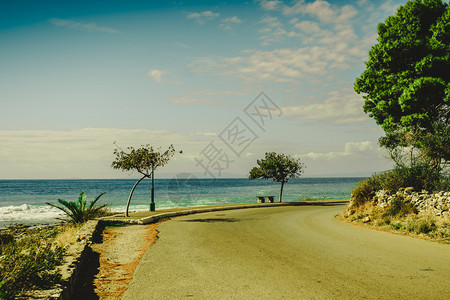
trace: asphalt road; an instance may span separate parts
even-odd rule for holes
[[[176,299],[183,298],[206,299],[419,299],[450,299],[450,246],[369,229],[345,223],[333,218],[346,207],[338,204],[337,206],[307,206],[246,209],[232,211],[207,213],[175,218],[159,225],[159,240],[149,248],[137,268],[123,299]]]

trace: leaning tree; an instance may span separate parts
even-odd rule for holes
[[[160,148],[154,149],[152,146],[148,145],[142,145],[140,148],[136,149],[132,147],[127,147],[128,151],[117,148],[113,151],[117,158],[112,163],[112,167],[115,169],[120,169],[123,171],[136,171],[143,176],[135,183],[130,192],[127,203],[126,210],[126,215],[128,218],[129,207],[132,195],[137,185],[145,178],[152,178],[152,186],[150,210],[155,211],[154,192],[154,172],[157,167],[164,166],[176,152],[172,144],[164,153],[160,153]],[[182,154],[182,151],[178,152]]]
[[[303,163],[301,163],[299,159],[292,158],[291,156],[282,154],[278,154],[274,152],[267,152],[264,159],[257,160],[258,167],[255,167],[250,170],[249,179],[255,179],[259,178],[268,179],[272,179],[276,182],[281,182],[279,202],[282,202],[282,196],[284,184],[291,178],[297,178],[301,176],[305,167]]]
[[[442,170],[450,160],[450,59],[450,12],[449,5],[441,0],[413,0],[400,7],[395,15],[387,18],[384,23],[378,24],[378,43],[371,48],[365,70],[356,80],[354,87],[356,92],[362,94],[365,101],[363,108],[383,129],[386,135],[379,140],[381,146],[387,148],[395,162],[401,165],[407,161],[411,166],[422,161],[436,170]]]

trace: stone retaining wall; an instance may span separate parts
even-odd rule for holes
[[[372,200],[379,207],[384,208],[390,205],[392,200],[396,197],[399,197],[405,201],[410,201],[417,209],[419,213],[430,212],[437,216],[445,216],[450,215],[450,192],[446,192],[442,191],[438,193],[430,193],[424,190],[420,192],[416,192],[413,187],[402,188],[397,193],[390,193],[385,190],[378,190]]]
[[[65,300],[70,299],[74,292],[74,289],[76,285],[78,276],[86,260],[87,256],[91,250],[90,246],[94,240],[100,237],[101,233],[101,227],[98,220],[90,220],[77,233],[77,240],[75,244],[70,244],[64,256],[64,261],[62,265],[58,267],[62,275],[62,283],[57,285],[53,289],[45,290],[37,290],[28,292],[22,297],[17,299],[58,299]]]

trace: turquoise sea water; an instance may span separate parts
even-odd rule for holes
[[[103,191],[109,191],[99,200],[98,204],[108,203],[115,211],[124,212],[129,192],[135,182],[134,179],[103,180],[0,180],[0,227],[16,224],[47,224],[55,222],[55,217],[62,217],[61,213],[56,209],[49,207],[45,202],[57,203],[57,199],[76,201],[82,189],[86,192],[88,201],[92,200]],[[155,179],[155,195],[156,209],[177,207],[256,202],[256,196],[266,196],[273,195],[278,199],[280,184],[269,180],[251,180],[243,178],[233,179],[199,179],[187,176],[187,178]],[[283,193],[283,201],[295,201],[303,198],[326,199],[345,199],[350,197],[350,192],[361,178],[306,178],[292,179],[285,185]],[[137,211],[148,210],[151,196],[151,180],[147,179],[139,184],[134,192],[130,208],[131,211]]]

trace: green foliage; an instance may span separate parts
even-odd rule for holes
[[[353,205],[357,207],[362,205],[367,202],[370,201],[375,194],[375,192],[381,189],[383,185],[385,173],[375,174],[371,177],[360,181],[357,183],[355,189],[352,190]]]
[[[438,171],[426,164],[421,163],[413,166],[397,166],[392,170],[378,174],[375,174],[369,178],[358,182],[355,188],[352,192],[353,198],[353,204],[356,206],[360,206],[367,202],[371,201],[377,190],[386,190],[392,193],[397,192],[400,188],[411,187],[418,191],[423,190],[431,191],[440,190],[445,185],[440,182],[448,183],[448,179],[441,182],[441,177]]]
[[[140,148],[136,149],[132,147],[127,148],[129,152],[127,152],[117,147],[114,151],[116,158],[112,163],[112,167],[115,169],[120,169],[123,171],[130,171],[135,170],[145,176],[150,177],[153,170],[160,166],[164,166],[175,153],[173,145],[169,146],[168,150],[163,153],[160,152],[160,148],[155,149],[151,146],[147,144],[148,145],[142,145]]]
[[[127,201],[126,212],[126,216],[129,217],[129,207],[133,193],[136,187],[143,179],[152,177],[156,168],[160,166],[164,166],[176,152],[172,144],[168,149],[162,154],[159,147],[156,151],[153,147],[148,144],[146,145],[142,145],[140,148],[136,149],[132,147],[128,147],[129,153],[119,148],[113,150],[116,157],[115,161],[113,161],[111,166],[115,169],[120,169],[123,171],[130,171],[135,170],[143,175],[134,185],[131,190]],[[152,188],[152,200],[153,202],[154,192]],[[178,152],[182,154],[182,151]]]
[[[78,201],[67,201],[62,199],[58,199],[58,202],[62,205],[57,205],[52,203],[46,202],[46,204],[59,209],[63,211],[69,218],[71,222],[76,224],[85,222],[91,219],[104,215],[105,209],[108,204],[104,204],[99,206],[95,206],[96,202],[108,191],[106,191],[97,196],[94,201],[92,201],[88,204],[87,204],[85,192],[83,190],[80,194]]]
[[[395,196],[391,201],[391,203],[388,209],[383,215],[384,216],[399,217],[403,217],[409,214],[416,214],[417,210],[416,209],[412,203],[408,201],[404,201],[404,199],[399,196]]]
[[[413,220],[407,223],[406,226],[406,230],[413,233],[420,234],[427,234],[435,230],[437,227],[436,223],[432,220],[430,219],[422,220]]]
[[[450,80],[450,10],[448,4],[440,0],[409,1],[398,9],[396,15],[387,18],[385,22],[378,25],[378,43],[371,48],[365,70],[354,84],[354,88],[357,93],[362,93],[365,100],[363,108],[386,132],[386,138],[380,139],[380,144],[392,151],[399,147],[406,147],[419,149],[418,159],[433,165],[437,169],[445,167],[449,160],[450,142],[449,133],[450,108]],[[401,153],[397,151],[397,158]],[[404,133],[410,134],[408,138]]]
[[[56,234],[58,230],[50,228],[39,233],[4,245],[0,245],[0,298],[9,299],[13,299],[19,294],[24,291],[39,288],[50,288],[60,281],[61,275],[55,268],[63,262],[64,248],[53,244],[52,239]]]
[[[274,152],[265,152],[265,158],[257,161],[258,167],[255,167],[250,170],[249,179],[255,179],[259,178],[268,179],[272,179],[276,182],[281,182],[280,195],[279,201],[282,202],[282,194],[284,183],[288,182],[289,178],[297,178],[301,176],[305,167],[303,163],[301,163],[299,159],[292,158],[291,156],[287,156],[283,154],[278,154]]]
[[[296,178],[300,177],[303,172],[304,164],[299,160],[283,154],[278,154],[274,152],[267,152],[264,159],[257,160],[258,167],[252,168],[250,172],[249,179],[258,179],[256,178],[272,179],[276,182],[287,182],[291,178]]]

